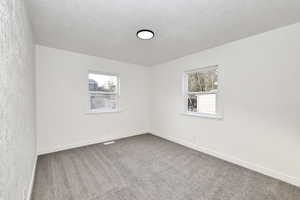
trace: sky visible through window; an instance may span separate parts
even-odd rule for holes
[[[90,73],[88,78],[96,81],[98,85],[99,86],[108,87],[108,83],[111,82],[113,82],[116,86],[117,82],[117,78],[116,76],[112,76],[99,74],[94,74]]]

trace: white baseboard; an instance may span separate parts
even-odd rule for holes
[[[139,135],[146,134],[144,133],[139,133],[137,134],[133,134],[125,136],[122,136],[109,138],[102,139],[104,138],[99,139],[95,139],[83,141],[78,142],[70,144],[62,145],[58,145],[52,148],[46,149],[38,150],[38,155],[42,155],[55,152],[71,149],[81,147],[90,145],[95,144],[101,143],[113,140],[116,140],[120,139],[134,136]]]
[[[241,160],[232,156],[223,154],[207,148],[191,143],[179,138],[177,138],[170,136],[163,136],[151,133],[152,134],[154,135],[165,139],[182,145],[187,147],[204,153],[218,158],[238,165],[257,172],[265,175],[288,183],[296,186],[300,187],[300,179],[285,174],[280,172],[251,163],[243,160]]]
[[[37,156],[38,158],[37,154],[35,157],[34,166],[33,166],[31,178],[27,194],[27,196],[26,200],[31,200],[31,199],[33,188],[34,183],[35,179],[36,170],[37,162]]]

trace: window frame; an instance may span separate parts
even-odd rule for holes
[[[220,69],[219,65],[211,65],[213,66],[201,67],[197,68],[185,71],[184,70],[183,77],[183,98],[184,110],[183,114],[185,115],[192,116],[208,118],[221,119],[222,119],[222,116],[220,104],[220,94],[221,86]],[[210,71],[212,70],[217,70],[218,74],[217,80],[218,84],[218,89],[214,91],[204,92],[189,92],[188,89],[188,74],[196,72],[205,72]],[[188,111],[188,100],[187,102],[188,95],[192,95],[190,94],[203,94],[201,95],[210,94],[215,94],[216,96],[216,113],[214,114],[209,113],[193,112]]]
[[[88,105],[88,109],[87,113],[89,114],[93,114],[110,113],[116,113],[120,112],[120,75],[116,73],[107,72],[92,70],[88,70],[87,77],[87,93]],[[113,76],[117,77],[117,81],[116,90],[115,92],[111,92],[95,91],[90,91],[89,88],[89,74],[95,74],[107,76]],[[98,109],[91,109],[91,103],[90,98],[92,94],[99,95],[103,94],[112,95],[116,95],[116,109],[102,111]]]

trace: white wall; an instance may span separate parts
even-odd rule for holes
[[[50,152],[91,143],[95,143],[128,136],[149,132],[149,115],[148,111],[149,105],[148,86],[149,68],[109,60],[70,52],[41,46],[36,46],[36,59],[37,69],[36,73],[37,87],[37,123],[38,145],[38,152],[43,153]],[[87,114],[88,108],[87,78],[88,70],[94,70],[104,72],[118,73],[120,76],[120,90],[121,94],[120,99],[121,112],[117,113]]]
[[[29,194],[32,178],[33,169],[36,159],[35,111],[35,87],[34,48],[31,30],[23,0],[0,0],[0,93],[0,200],[16,200],[23,199]]]
[[[152,68],[151,87],[152,104],[151,109],[152,132],[158,135],[245,166],[276,177],[300,186],[300,97],[299,92],[300,78],[300,23],[290,26],[231,43],[172,61]],[[181,115],[183,110],[182,91],[182,75],[185,70],[218,64],[220,68],[221,86],[224,115],[223,120],[208,119]]]

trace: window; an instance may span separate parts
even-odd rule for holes
[[[216,117],[220,114],[218,111],[218,70],[218,66],[213,66],[211,67],[201,68],[194,70],[185,72],[184,77],[184,93],[185,109],[185,113],[211,117]]]
[[[117,75],[105,74],[94,72],[89,72],[88,77],[88,82],[89,104],[89,111],[92,112],[114,112],[118,111],[119,107],[119,78]]]

